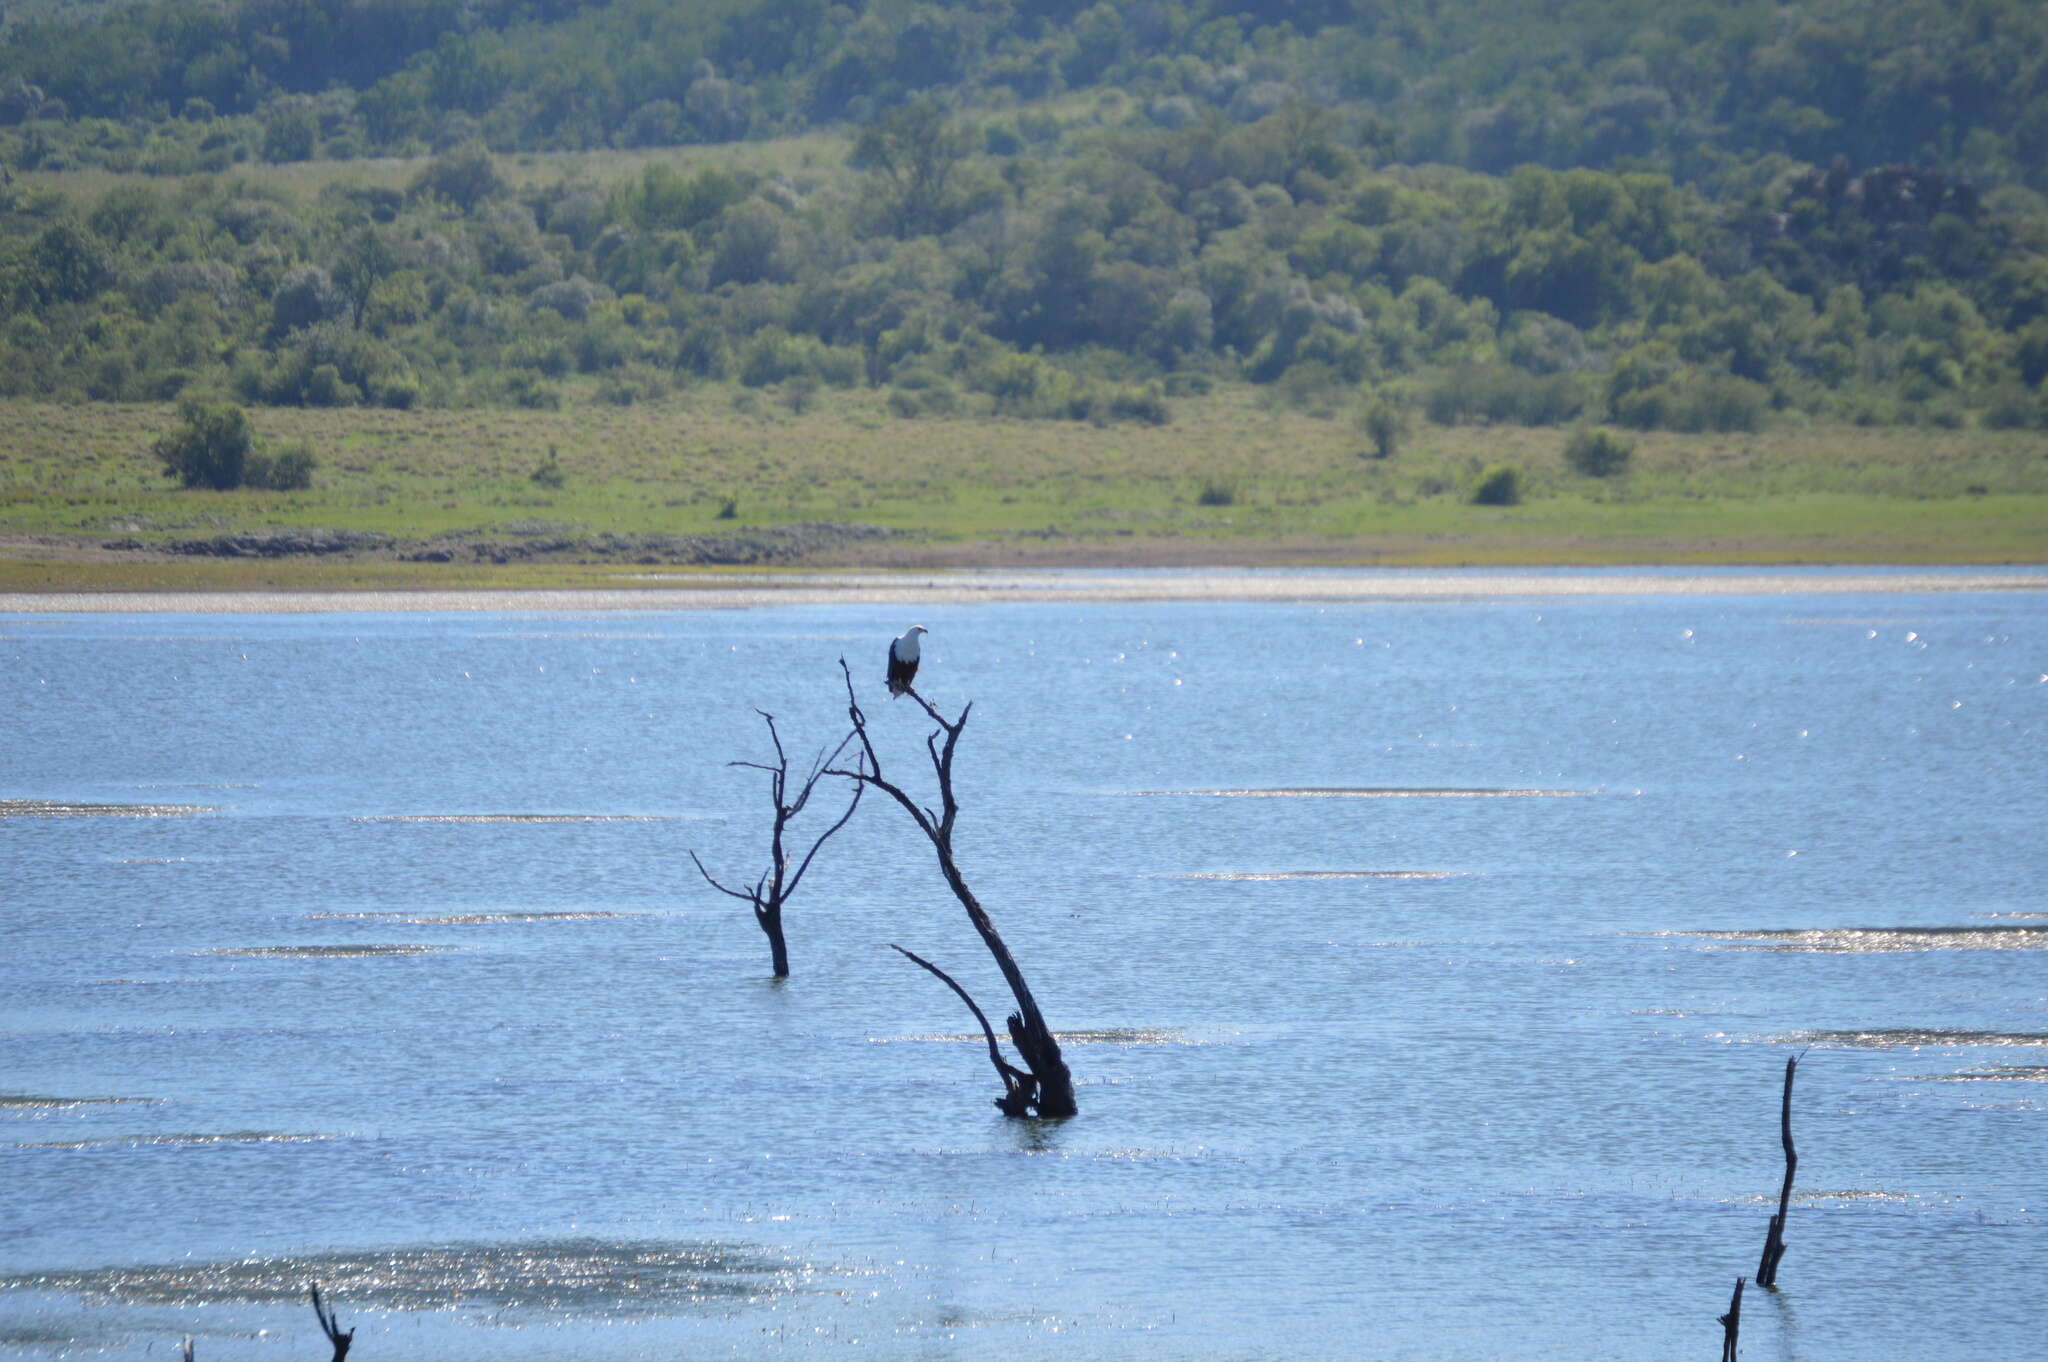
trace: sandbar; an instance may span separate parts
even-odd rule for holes
[[[0,594],[0,612],[16,614],[83,613],[202,613],[694,611],[784,605],[954,605],[1002,602],[1357,602],[1654,596],[1853,595],[2048,591],[2048,568],[1968,568],[1646,569],[1423,569],[1082,569],[755,573],[650,572],[622,578],[620,587],[586,589],[108,591]]]

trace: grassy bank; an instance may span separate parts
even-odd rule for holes
[[[313,528],[372,531],[411,539],[450,534],[518,536],[582,533],[724,535],[799,521],[860,521],[902,533],[839,550],[820,565],[1241,562],[1524,563],[2038,562],[2048,558],[2048,438],[2026,432],[1781,427],[1754,434],[1642,435],[1627,473],[1598,480],[1569,471],[1559,429],[1417,426],[1393,458],[1376,459],[1353,424],[1273,405],[1245,386],[1177,400],[1168,426],[893,417],[872,392],[824,393],[799,413],[772,391],[705,384],[659,402],[616,408],[588,396],[559,412],[258,409],[251,414],[261,443],[307,442],[319,461],[313,489],[301,492],[177,490],[161,476],[148,445],[175,420],[169,406],[0,404],[0,584],[30,587],[590,584],[622,570],[569,563],[487,565],[343,560],[163,560],[146,546],[224,533]],[[1481,469],[1503,461],[1523,471],[1523,504],[1487,507],[1466,500]],[[552,450],[564,477],[557,489],[532,480]],[[109,540],[145,545],[145,550],[106,551]]]

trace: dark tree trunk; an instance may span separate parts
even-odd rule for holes
[[[1785,1159],[1785,1165],[1778,1211],[1771,1219],[1755,1280],[1760,1287],[1775,1290],[1778,1266],[1787,1246],[1783,1237],[1797,1162],[1791,1127],[1791,1105],[1794,1080],[1799,1056],[1790,1056],[1786,1062],[1781,1103],[1781,1138]]]
[[[788,951],[782,926],[780,905],[768,905],[756,904],[755,909],[756,920],[767,939],[770,947],[772,973],[775,978],[787,978],[790,973]]]
[[[1717,1317],[1724,1330],[1721,1357],[1721,1362],[1737,1362],[1741,1303],[1745,1282],[1742,1277],[1737,1277],[1728,1312]]]

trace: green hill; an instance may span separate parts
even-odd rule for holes
[[[1492,3],[826,4],[823,0],[160,3],[29,6],[0,29],[0,395],[137,402],[219,392],[256,405],[554,405],[589,397],[627,405],[707,380],[777,388],[795,405],[833,388],[880,388],[898,419],[967,414],[1156,424],[1212,384],[1251,381],[1281,403],[1381,423],[1612,423],[1645,429],[1746,430],[1779,420],[2042,428],[2048,360],[2048,10],[2017,3]]]

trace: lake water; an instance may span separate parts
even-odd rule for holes
[[[1777,1111],[1784,1058],[1804,1052],[1793,1109],[1800,1165],[1779,1292],[1744,1299],[1745,1359],[2040,1357],[2048,1231],[2048,590],[1490,598],[1478,573],[1469,597],[1410,601],[791,606],[696,612],[0,616],[0,1037],[0,1357],[167,1357],[191,1333],[201,1362],[327,1356],[302,1290],[321,1281],[364,1362],[715,1357],[1646,1360],[1713,1356],[1733,1279],[1753,1273],[1782,1170]],[[750,878],[766,857],[764,778],[725,763],[768,756],[763,707],[803,759],[845,731],[837,657],[849,658],[896,777],[918,779],[924,715],[878,694],[884,644],[913,619],[930,627],[920,688],[948,711],[975,702],[960,756],[960,857],[1068,1046],[1082,1114],[1057,1125],[1007,1121],[966,1010],[889,942],[946,966],[999,1017],[1003,985],[901,813],[870,798],[789,906],[793,978],[777,984],[746,908],[707,889],[687,857]]]

